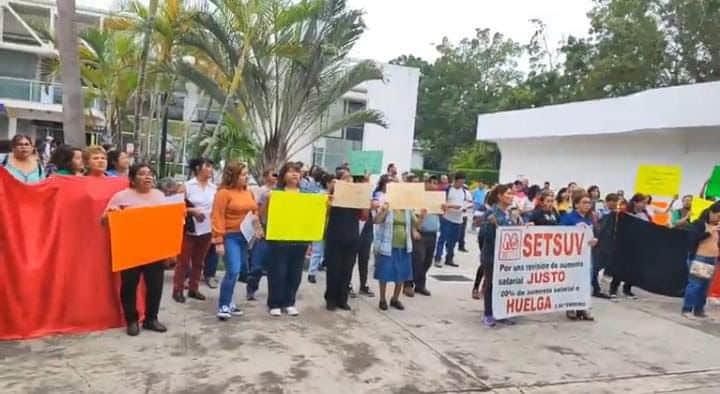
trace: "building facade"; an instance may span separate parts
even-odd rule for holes
[[[62,123],[62,85],[51,72],[52,65],[58,54],[53,44],[40,30],[54,31],[57,18],[57,8],[54,1],[42,0],[0,0],[0,140],[9,139],[19,132],[35,138],[53,137],[57,140],[63,140]],[[76,21],[79,31],[92,26],[101,26],[104,19],[103,11],[87,7],[78,7]],[[93,105],[88,109],[87,122],[90,132],[95,127],[101,128],[104,124],[104,118],[97,105]]]
[[[531,183],[541,184],[548,180],[555,189],[572,181],[584,186],[599,185],[603,193],[625,190],[627,196],[633,192],[637,167],[642,164],[661,165],[677,165],[683,168],[681,193],[697,195],[715,166],[720,163],[720,112],[715,108],[720,99],[720,81],[650,90],[623,97],[572,103],[538,108],[479,115],[476,139],[496,142],[501,150],[500,182],[511,182],[520,177],[527,177]]]

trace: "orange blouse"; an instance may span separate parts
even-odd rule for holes
[[[229,232],[238,232],[243,221],[248,213],[257,214],[258,207],[253,195],[249,190],[227,189],[223,188],[218,191],[215,196],[211,217],[212,225],[212,240],[213,244],[223,243],[225,234]]]

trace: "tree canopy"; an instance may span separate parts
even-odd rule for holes
[[[477,28],[475,35],[453,43],[446,38],[437,46],[438,58],[432,63],[411,54],[401,55],[391,62],[420,68],[422,75],[420,85],[416,123],[416,136],[423,146],[432,146],[426,153],[426,167],[433,169],[466,166],[472,161],[473,167],[483,167],[495,162],[496,151],[483,142],[475,142],[477,114],[625,95],[652,88],[716,80],[720,78],[720,0],[596,0],[588,15],[590,29],[585,37],[569,36],[555,50],[547,40],[544,22],[537,20],[528,21],[535,26],[535,32],[526,43],[518,43],[497,32]]]

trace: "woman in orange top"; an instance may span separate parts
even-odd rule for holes
[[[244,163],[230,163],[224,168],[221,185],[215,196],[212,212],[212,239],[217,255],[221,257],[225,256],[225,275],[221,284],[217,317],[221,320],[228,320],[232,315],[239,316],[243,313],[233,302],[234,288],[241,270],[244,266],[248,251],[248,243],[240,229],[243,222],[249,213],[255,214],[257,210],[257,205],[252,193],[247,189],[248,171]],[[259,220],[255,219],[253,223],[256,237],[260,238],[264,236]]]

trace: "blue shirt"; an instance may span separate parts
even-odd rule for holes
[[[440,226],[440,219],[439,215],[432,214],[428,214],[423,221],[421,225],[421,229],[420,229],[422,233],[438,233]]]
[[[564,215],[560,219],[560,225],[571,226],[577,225],[583,223],[591,227],[592,227],[593,223],[591,214],[589,214],[585,217],[581,216],[579,212],[575,210]]]
[[[486,190],[481,188],[477,188],[473,193],[473,202],[477,204],[483,204],[485,200],[486,192]]]

